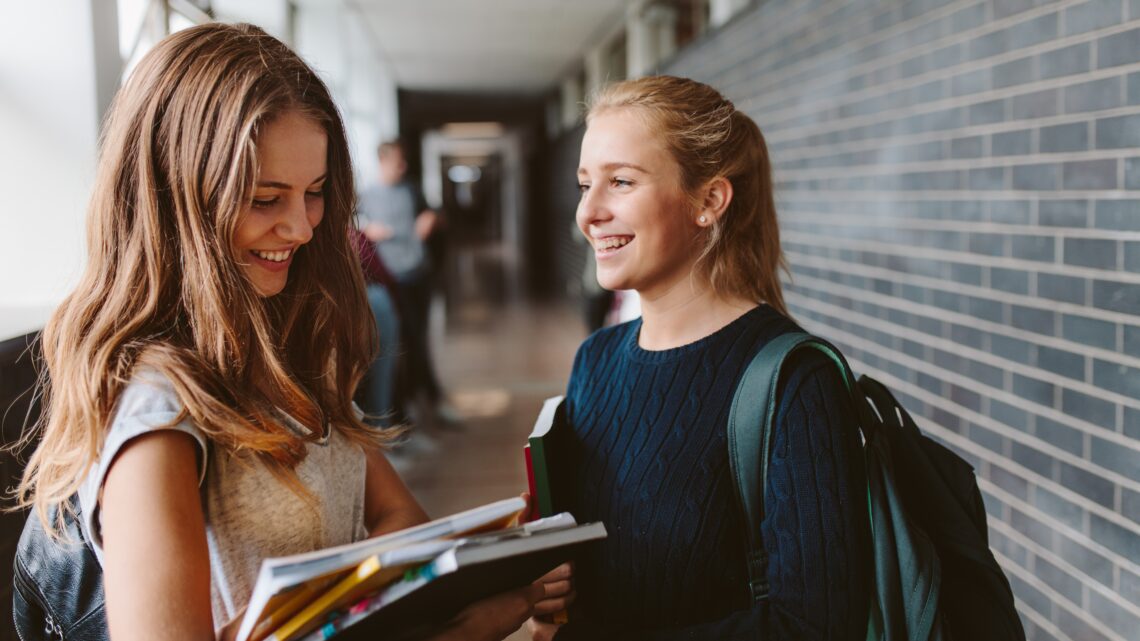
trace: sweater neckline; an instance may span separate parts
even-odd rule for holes
[[[702,349],[726,336],[734,335],[752,319],[764,313],[771,309],[767,303],[761,303],[714,332],[687,344],[662,350],[649,350],[642,348],[639,344],[639,338],[643,320],[639,318],[633,321],[634,325],[628,335],[624,347],[630,358],[636,361],[646,363],[662,363],[672,361],[686,356]]]

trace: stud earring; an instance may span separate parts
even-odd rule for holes
[[[698,223],[702,225],[706,224],[707,222],[707,218],[705,215],[701,215],[698,219]]]

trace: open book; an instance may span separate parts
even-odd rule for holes
[[[490,504],[383,536],[344,545],[286,557],[267,559],[262,563],[257,580],[237,635],[237,641],[260,641],[267,638],[276,630],[353,571],[363,562],[378,555],[385,567],[397,568],[412,563],[408,558],[421,558],[446,550],[446,540],[483,531],[503,529],[513,522],[525,507],[525,500],[516,497]]]
[[[451,619],[470,603],[532,582],[571,557],[577,548],[607,536],[603,523],[577,525],[568,512],[511,529],[468,537],[457,541],[447,550],[424,563],[409,568],[400,579],[327,613],[320,624],[311,629],[303,641],[322,641],[334,636],[337,641],[419,638],[443,630]]]

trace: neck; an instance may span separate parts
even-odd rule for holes
[[[675,285],[668,291],[658,297],[651,297],[641,294],[642,322],[638,343],[644,349],[658,351],[682,346],[697,341],[714,333],[756,306],[755,302],[736,297],[727,298],[719,296],[706,284],[698,284],[687,279]]]

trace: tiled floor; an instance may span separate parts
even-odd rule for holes
[[[568,305],[525,305],[505,306],[470,303],[450,314],[443,332],[437,318],[433,348],[437,370],[451,401],[463,419],[457,430],[429,426],[412,436],[410,444],[391,458],[404,479],[430,515],[439,516],[519,494],[527,488],[522,447],[544,398],[564,392],[574,353],[586,333],[575,309]],[[509,641],[522,641],[530,637],[518,632]]]

